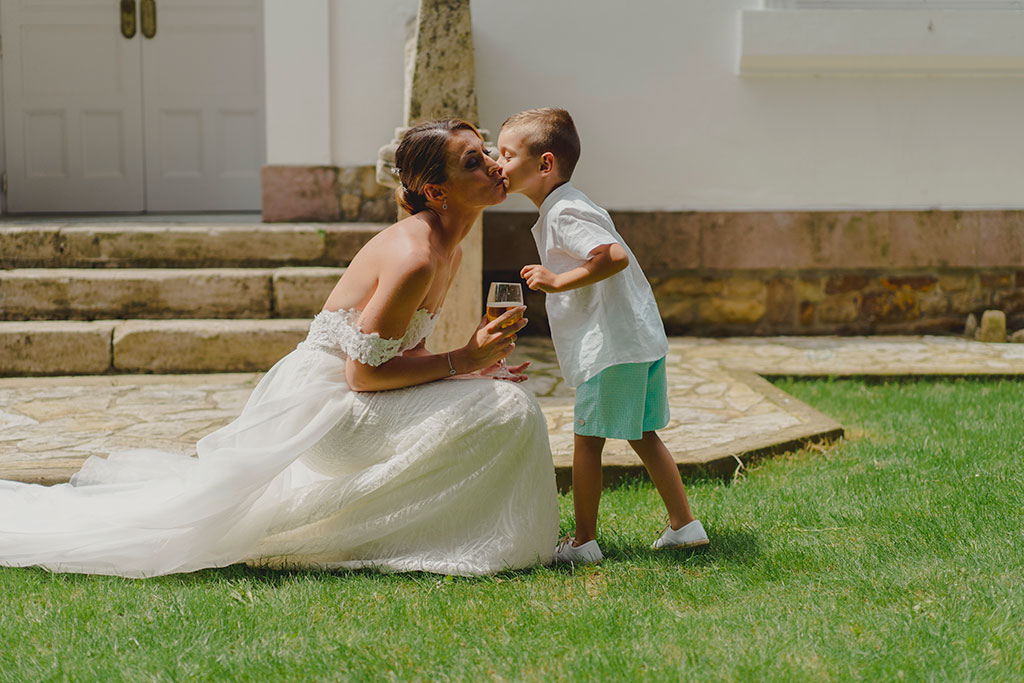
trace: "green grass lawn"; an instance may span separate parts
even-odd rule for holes
[[[140,680],[229,679],[603,679],[647,676],[656,679],[807,679],[1010,680],[1024,678],[1024,479],[1019,464],[1024,451],[1024,383],[1017,381],[778,381],[780,387],[844,423],[848,439],[827,450],[812,450],[761,461],[732,483],[712,480],[687,481],[692,504],[709,532],[712,544],[703,550],[654,553],[647,548],[659,533],[664,509],[650,484],[638,483],[609,490],[603,501],[599,539],[608,559],[596,569],[547,568],[477,579],[430,576],[265,571],[239,567],[139,581],[0,568],[0,680],[121,679]],[[571,498],[561,498],[563,531],[571,531]]]

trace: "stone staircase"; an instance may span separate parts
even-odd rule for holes
[[[358,249],[386,224],[346,223],[280,224],[246,223],[164,223],[7,221],[0,223],[0,372],[0,376],[124,373],[248,372],[267,369],[305,336],[309,323]]]

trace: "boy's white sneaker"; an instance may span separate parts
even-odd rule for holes
[[[696,519],[678,529],[672,529],[670,524],[662,535],[653,545],[653,549],[686,548],[707,545],[710,541],[700,521]]]
[[[561,539],[555,549],[554,558],[554,563],[588,564],[601,562],[603,558],[602,553],[596,541],[592,540],[577,546],[573,546],[574,538],[567,536]]]

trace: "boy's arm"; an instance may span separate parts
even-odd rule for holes
[[[530,289],[551,293],[563,292],[593,284],[619,273],[629,265],[629,256],[618,242],[600,245],[589,252],[589,260],[579,267],[557,275],[542,265],[527,265],[521,271],[521,275]]]

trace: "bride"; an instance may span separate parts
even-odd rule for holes
[[[54,571],[145,577],[241,563],[278,567],[357,568],[473,575],[549,562],[557,535],[557,501],[545,420],[535,399],[514,382],[494,380],[481,373],[509,354],[525,321],[521,307],[480,325],[466,345],[443,354],[429,354],[424,346],[461,258],[460,244],[485,206],[501,203],[506,195],[502,178],[474,126],[456,119],[427,122],[407,131],[395,155],[400,174],[399,200],[411,215],[374,236],[355,257],[311,325],[307,339],[266,373],[235,421],[198,441],[196,458],[149,450],[137,450],[90,458],[68,484],[47,487],[0,480],[0,566],[41,566]],[[449,381],[455,376],[470,376],[470,381]]]

